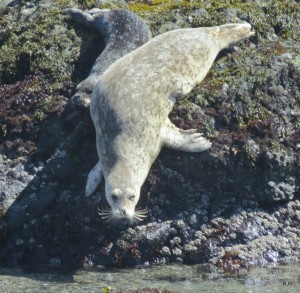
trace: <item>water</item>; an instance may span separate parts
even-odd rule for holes
[[[279,266],[268,268],[256,268],[249,271],[242,270],[234,274],[229,274],[218,270],[212,271],[207,270],[207,267],[199,265],[191,266],[177,265],[158,267],[146,268],[113,269],[109,270],[87,271],[80,270],[72,274],[64,274],[57,272],[42,272],[38,273],[26,272],[19,268],[0,268],[0,292],[7,293],[25,292],[36,293],[49,292],[72,293],[81,292],[79,293],[103,292],[104,287],[110,286],[113,291],[121,288],[124,289],[149,288],[166,289],[179,293],[186,292],[192,293],[205,292],[215,293],[213,292],[231,293],[235,292],[260,293],[268,292],[277,293],[283,293],[287,292],[292,293],[300,292],[300,264],[295,265]]]

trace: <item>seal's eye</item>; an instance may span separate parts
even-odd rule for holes
[[[85,88],[85,93],[89,95],[93,94],[92,93],[92,89],[88,88]]]
[[[131,195],[130,197],[129,195],[129,200],[132,201],[134,201],[135,197],[135,195]]]
[[[117,195],[113,194],[112,193],[111,197],[114,202],[116,202],[118,199]]]

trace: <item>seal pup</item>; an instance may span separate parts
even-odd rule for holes
[[[87,107],[90,102],[90,96],[95,85],[98,79],[109,66],[121,57],[139,47],[148,41],[152,36],[148,27],[144,21],[136,15],[128,10],[112,10],[95,8],[87,12],[74,8],[68,8],[63,11],[65,13],[75,20],[83,24],[84,26],[96,29],[100,32],[104,40],[105,46],[104,50],[94,63],[88,77],[77,85],[75,94],[71,99],[72,103],[80,106]]]
[[[177,100],[190,92],[196,84],[201,82],[209,70],[219,51],[232,44],[248,38],[253,35],[250,23],[242,24],[228,24],[206,28],[179,29],[162,34],[152,39],[142,46],[121,58],[108,68],[100,78],[93,91],[91,99],[90,111],[96,132],[96,143],[99,161],[89,173],[86,188],[86,196],[93,193],[104,176],[106,197],[111,209],[100,211],[102,218],[109,220],[127,219],[132,222],[137,222],[147,215],[145,211],[135,211],[135,207],[139,199],[141,187],[145,180],[151,166],[163,146],[178,150],[190,152],[201,152],[211,148],[211,142],[204,138],[196,129],[184,130],[178,128],[169,120],[168,116]]]

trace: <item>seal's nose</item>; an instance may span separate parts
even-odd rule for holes
[[[124,208],[120,208],[119,210],[120,214],[125,215],[126,215],[126,209]]]
[[[73,104],[80,107],[88,107],[90,103],[90,95],[85,93],[79,92],[81,93],[76,93],[71,99],[72,104]]]
[[[71,99],[71,102],[76,105],[78,105],[81,99],[81,96],[75,94]]]

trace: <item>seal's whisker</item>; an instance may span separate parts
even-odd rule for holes
[[[143,221],[145,217],[134,216],[134,218],[138,220],[139,221]]]
[[[133,220],[135,224],[137,224],[143,220],[136,217],[134,217]]]
[[[136,224],[137,223],[135,218],[133,217],[129,219],[130,224]]]
[[[109,215],[113,213],[110,211],[106,211],[108,212],[98,212],[99,215]]]
[[[133,220],[134,218],[135,223],[143,221],[146,216],[147,215],[142,215],[136,214],[133,216]]]
[[[143,213],[139,214],[141,213],[135,213],[136,216],[142,217],[146,217],[149,215],[145,213]]]
[[[141,214],[148,214],[148,209],[137,209],[135,212],[135,213],[140,215]]]
[[[109,212],[113,209],[110,208],[108,208],[102,209],[98,208],[98,211],[101,212]]]
[[[111,213],[98,213],[98,215],[102,218],[104,218],[111,217]]]
[[[111,212],[112,210],[110,207],[108,208],[102,209],[98,208],[98,212]]]
[[[104,219],[109,218],[112,216],[109,214],[106,215],[100,214],[100,217]]]
[[[136,210],[135,213],[134,217],[138,219],[140,221],[141,221],[148,216],[148,210],[144,209],[146,210]]]
[[[104,222],[108,224],[111,223],[115,223],[115,220],[113,216],[111,216],[106,218],[105,217]]]
[[[136,220],[141,221],[141,218],[140,218],[136,216],[131,217]]]
[[[111,209],[110,211],[105,211],[101,210],[103,211],[98,211],[99,214],[111,214],[112,213]]]
[[[106,222],[107,222],[107,223],[111,221],[113,217],[113,214],[112,209],[108,208],[104,209],[98,209],[98,214],[101,218],[102,219]]]

